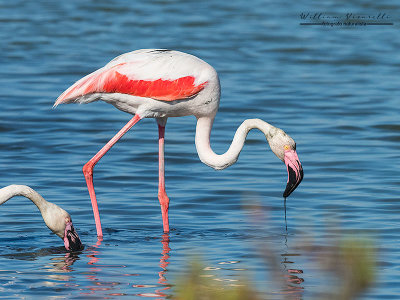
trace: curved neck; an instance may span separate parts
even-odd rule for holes
[[[228,150],[224,154],[218,155],[211,149],[210,142],[210,136],[213,123],[215,117],[202,117],[197,120],[195,143],[196,143],[196,147],[200,160],[207,165],[217,170],[224,169],[228,167],[236,162],[241,151],[248,133],[251,129],[256,128],[263,132],[267,139],[271,136],[271,130],[275,128],[275,127],[259,119],[247,119],[237,129],[232,142]]]
[[[42,196],[31,188],[25,185],[10,185],[8,186],[0,189],[0,205],[4,203],[10,199],[15,196],[23,196],[31,200],[38,208],[41,212],[47,207],[48,203]]]

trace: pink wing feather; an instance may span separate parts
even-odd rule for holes
[[[180,71],[176,79],[170,74],[163,74],[163,70],[160,70],[161,65],[159,60],[156,64],[154,61],[127,61],[120,58],[117,58],[104,67],[90,74],[78,81],[57,98],[55,105],[71,101],[87,94],[100,93],[119,93],[165,101],[170,101],[188,98],[195,95],[203,89],[207,81],[198,83],[195,76],[188,71],[186,76]],[[140,74],[141,69],[145,73],[149,73],[153,68],[155,73],[152,79],[142,79],[145,77]],[[165,58],[166,67],[164,68],[164,73],[175,67]]]

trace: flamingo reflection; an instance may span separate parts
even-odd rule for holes
[[[286,296],[290,297],[290,299],[303,299],[304,287],[302,284],[304,280],[302,277],[303,271],[299,268],[295,268],[295,258],[300,256],[300,254],[289,250],[288,241],[289,237],[286,214],[286,206],[284,206],[285,218],[284,217],[285,227],[285,232],[281,236],[283,237],[284,249],[285,247],[284,253],[277,249],[277,245],[282,243],[281,241],[277,241],[273,238],[269,239],[263,239],[255,242],[255,249],[262,249],[260,254],[267,266],[271,266],[271,271],[273,276],[281,286],[281,293]],[[268,217],[262,206],[255,204],[249,207],[249,219],[254,228],[259,228],[261,232],[269,222]],[[265,232],[264,236],[271,236],[270,232]],[[282,262],[278,257],[278,253],[283,253],[279,255],[283,258]],[[278,265],[280,261],[281,266]]]
[[[284,282],[283,293],[286,295],[291,295],[291,299],[302,299],[303,297],[304,288],[302,284],[305,280],[302,278],[303,270],[294,268],[289,268],[288,265],[292,267],[295,263],[294,258],[300,256],[300,254],[287,252],[283,254],[282,253],[283,261],[281,262],[284,267],[284,274],[283,276],[285,283]]]
[[[160,267],[163,269],[158,273],[159,277],[158,283],[166,286],[160,290],[156,290],[156,294],[160,294],[160,296],[167,296],[161,291],[164,291],[170,289],[170,287],[165,276],[168,270],[167,271],[167,266],[168,266],[170,262],[166,261],[169,259],[170,255],[169,253],[171,249],[169,246],[170,239],[169,238],[169,234],[163,234],[162,237],[162,241],[161,239],[162,247],[162,255],[160,261]]]
[[[112,291],[115,287],[120,285],[120,282],[113,281],[113,282],[106,281],[102,281],[98,279],[97,274],[103,271],[103,268],[110,268],[108,267],[117,268],[126,268],[126,265],[108,265],[100,264],[100,256],[99,258],[100,253],[99,249],[103,240],[102,237],[98,237],[97,242],[88,249],[91,253],[85,256],[91,259],[87,264],[91,266],[89,270],[91,271],[85,276],[94,284],[84,289],[86,290],[81,294],[88,295],[95,294],[101,291]],[[125,295],[124,293],[108,293],[107,296],[120,296]],[[130,273],[125,275],[131,275]]]
[[[112,266],[110,265],[102,265],[100,256],[101,252],[100,249],[102,242],[102,238],[98,238],[97,242],[87,249],[90,253],[86,256],[91,259],[87,264],[91,266],[90,270],[86,276],[93,284],[93,286],[87,287],[82,294],[87,295],[92,295],[99,291],[111,290],[120,283],[112,282],[107,282],[99,280],[98,275],[99,273],[103,272],[103,268]],[[161,269],[158,273],[158,285],[153,287],[156,288],[153,293],[142,293],[130,294],[134,296],[145,297],[153,297],[159,299],[163,299],[169,296],[165,291],[171,288],[166,277],[168,269],[170,253],[171,248],[169,247],[170,237],[168,233],[164,233],[161,237],[161,242],[162,246],[161,257],[159,261],[159,265]],[[133,284],[132,288],[150,288],[150,285],[137,284]],[[127,295],[122,293],[109,293],[108,296]],[[126,276],[139,276],[139,274],[123,274]],[[127,267],[122,265],[114,265],[111,267]]]
[[[163,286],[161,287],[163,288],[158,288],[153,292],[155,293],[143,293],[137,294],[137,296],[146,297],[159,297],[164,298],[168,296],[165,292],[165,291],[170,289],[171,287],[168,283],[166,276],[166,274],[168,270],[167,268],[169,264],[168,260],[170,256],[170,252],[171,248],[170,249],[169,244],[170,240],[169,233],[164,233],[161,238],[162,248],[161,256],[159,265],[161,269],[158,273],[159,278],[158,283]],[[142,287],[144,286],[136,285],[133,287]]]

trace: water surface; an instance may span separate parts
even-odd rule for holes
[[[375,3],[371,1],[328,1],[312,6],[300,1],[288,6],[278,1],[199,2],[195,1],[148,1],[141,3],[120,0],[108,1],[16,1],[0,3],[0,104],[0,177],[2,187],[14,183],[31,185],[46,198],[68,210],[86,247],[82,253],[72,255],[65,253],[61,241],[47,230],[34,206],[24,198],[15,198],[0,208],[0,297],[5,299],[65,297],[69,299],[94,299],[144,296],[164,299],[173,295],[175,282],[185,271],[192,255],[202,256],[209,276],[227,285],[241,284],[245,275],[267,297],[277,300],[290,295],[295,299],[317,297],[332,286],[328,276],[320,271],[310,252],[298,245],[308,240],[318,247],[330,245],[344,236],[362,236],[373,240],[378,249],[375,285],[363,295],[363,299],[397,299],[400,292],[398,266],[400,262],[399,242],[399,152],[400,146],[398,70],[400,65],[398,30],[399,5],[394,1]],[[76,80],[100,67],[119,54],[140,48],[164,48],[181,50],[200,57],[215,67],[220,76],[222,91],[220,110],[215,122],[211,142],[215,151],[220,154],[226,150],[236,128],[246,118],[261,118],[285,130],[296,140],[298,153],[305,171],[305,179],[287,202],[287,233],[285,229],[282,194],[287,179],[284,165],[273,155],[260,132],[251,132],[237,164],[218,173],[199,162],[194,145],[195,119],[191,117],[168,119],[166,135],[166,181],[168,194],[171,199],[170,218],[171,234],[163,236],[161,217],[157,196],[157,126],[154,120],[144,120],[128,133],[95,167],[95,185],[103,224],[104,241],[97,241],[92,211],[81,168],[131,117],[109,105],[100,102],[87,105],[65,105],[52,109],[55,98]],[[301,26],[299,14],[307,11],[331,13],[388,13],[395,25],[354,27]],[[264,263],[260,250],[267,250],[276,254],[282,273],[292,275],[284,286],[274,279],[274,266]]]

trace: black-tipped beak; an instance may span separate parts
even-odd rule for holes
[[[79,236],[74,228],[74,227],[71,222],[67,222],[66,225],[64,237],[64,243],[66,250],[71,251],[78,251],[83,249],[83,246],[79,237]]]
[[[297,187],[301,182],[304,176],[303,169],[296,152],[295,150],[289,150],[285,152],[285,157],[284,161],[287,167],[288,175],[288,179],[286,188],[283,194],[283,197],[288,197]]]

